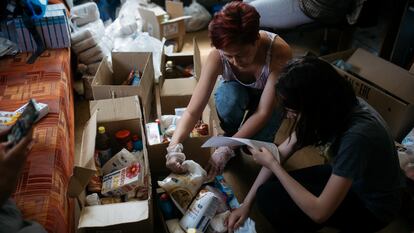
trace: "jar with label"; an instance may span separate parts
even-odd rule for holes
[[[121,148],[124,148],[128,150],[129,151],[133,151],[133,146],[131,138],[131,134],[129,130],[123,129],[125,130],[120,130],[116,132],[115,136],[117,141]]]

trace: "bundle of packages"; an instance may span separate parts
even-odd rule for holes
[[[72,16],[71,18],[74,28],[71,37],[72,51],[77,55],[79,64],[78,67],[78,71],[84,76],[82,77],[84,84],[84,94],[86,99],[92,99],[91,86],[91,81],[97,70],[101,61],[104,57],[109,56],[112,49],[112,44],[111,39],[105,36],[105,27],[100,17],[97,5],[93,2],[90,2],[73,7],[71,11]]]

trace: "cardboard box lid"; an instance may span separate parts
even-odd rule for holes
[[[363,49],[357,49],[349,58],[347,62],[356,68],[355,73],[384,90],[390,94],[410,104],[414,104],[414,96],[413,92],[414,88],[414,75],[410,73],[406,70],[398,66],[376,56]]]
[[[177,18],[183,16],[184,16],[184,9],[183,4],[182,2],[174,1],[167,1],[169,0],[165,1],[165,6],[166,10],[170,16],[171,19]]]
[[[99,113],[97,117],[97,122],[119,121],[126,120],[135,119],[138,117],[142,119],[142,113],[140,107],[140,102],[138,96],[131,96],[127,97],[112,99],[107,99],[95,101],[90,101],[90,108],[91,116],[94,112],[98,111]]]
[[[91,117],[85,125],[83,132],[80,154],[75,156],[75,162],[72,176],[69,182],[68,195],[71,197],[77,197],[84,191],[90,179],[96,170],[94,155],[95,151],[95,141],[97,129],[97,122],[101,122],[136,119],[137,118],[142,119],[142,115],[140,109],[139,100],[137,96],[131,96],[133,97],[128,97],[116,99],[110,99],[95,101],[91,101],[90,104]]]
[[[164,80],[164,84],[161,89],[161,97],[178,96],[191,96],[197,84],[197,80],[193,77],[189,78],[169,79]]]
[[[88,206],[82,209],[82,213],[79,220],[78,228],[89,227],[101,227],[128,223],[141,221],[147,219],[149,216],[148,200],[144,201],[135,201],[122,203],[103,205],[92,206]]]

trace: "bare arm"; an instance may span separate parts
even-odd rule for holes
[[[276,97],[275,86],[278,80],[279,76],[281,70],[287,62],[289,60],[292,58],[292,53],[290,47],[281,37],[277,37],[273,43],[272,48],[272,58],[270,66],[271,72],[269,76],[262,94],[260,100],[258,107],[255,112],[249,117],[239,130],[233,137],[248,138],[254,136],[258,131],[264,127],[266,123],[270,118],[276,105]]]
[[[319,196],[316,196],[310,192],[288,174],[269,151],[262,147],[260,151],[254,150],[252,153],[254,158],[257,163],[268,168],[274,173],[288,193],[293,200],[299,207],[306,214],[314,221],[318,223],[322,223],[330,217],[338,207],[345,197],[352,184],[352,180],[332,174],[322,192]],[[284,158],[283,150],[280,147],[281,156]]]
[[[273,163],[272,170],[294,201],[311,219],[317,223],[322,223],[330,217],[344,199],[352,184],[352,180],[332,174],[320,196],[315,196],[289,175],[281,166],[276,163]]]
[[[249,205],[250,208],[253,202],[258,188],[271,177],[272,173],[273,172],[269,169],[263,166],[257,177],[248,194],[243,202],[245,204]],[[293,148],[297,141],[295,133],[293,133],[289,140],[289,138],[288,138],[282,143],[278,146],[279,153],[282,164],[283,163],[294,153]]]
[[[272,171],[266,167],[263,166],[258,175],[254,183],[250,189],[246,197],[243,202],[243,204],[240,208],[233,210],[228,219],[228,226],[230,230],[234,230],[241,226],[245,220],[248,216],[254,200],[256,196],[256,193],[259,187],[269,179],[272,175]],[[284,161],[293,154],[293,149],[296,142],[296,137],[293,135],[291,140],[287,139],[278,147],[282,160]]]
[[[174,145],[180,143],[186,139],[196,123],[200,118],[203,111],[208,102],[218,76],[222,70],[222,66],[218,51],[214,49],[210,53],[208,57],[205,65],[202,70],[200,79],[194,91],[189,104],[180,121],[179,122],[171,140],[170,145]]]

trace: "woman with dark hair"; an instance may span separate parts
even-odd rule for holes
[[[220,81],[215,93],[215,103],[222,128],[227,136],[241,137],[273,142],[276,131],[280,124],[281,116],[275,109],[276,97],[274,86],[277,82],[280,70],[292,56],[289,45],[281,38],[275,34],[259,30],[259,24],[260,16],[253,7],[243,2],[236,1],[227,4],[221,11],[215,14],[209,25],[209,36],[212,44],[215,48],[210,53],[206,62],[203,67],[200,79],[194,91],[190,102],[177,127],[167,150],[166,166],[175,172],[181,172],[185,170],[181,165],[185,158],[181,142],[185,140],[201,115],[208,102],[218,77]],[[226,163],[235,154],[232,147],[220,147],[212,154],[209,164],[209,176],[213,177],[222,172]],[[247,112],[247,120],[244,120]]]
[[[279,148],[281,163],[266,149],[251,150],[255,161],[263,167],[240,208],[233,211],[229,218],[229,229],[236,229],[244,222],[255,198],[262,214],[273,224],[274,228],[282,232],[315,231],[325,226],[338,228],[344,232],[375,232],[386,226],[397,214],[401,205],[401,189],[405,185],[399,166],[397,154],[393,140],[383,120],[376,111],[363,100],[355,96],[351,84],[338,74],[330,64],[316,58],[304,58],[291,61],[283,70],[275,90],[285,113],[295,117],[295,123],[291,129],[291,135]],[[297,150],[309,145],[318,146],[325,155],[329,163],[288,172],[280,165]]]

